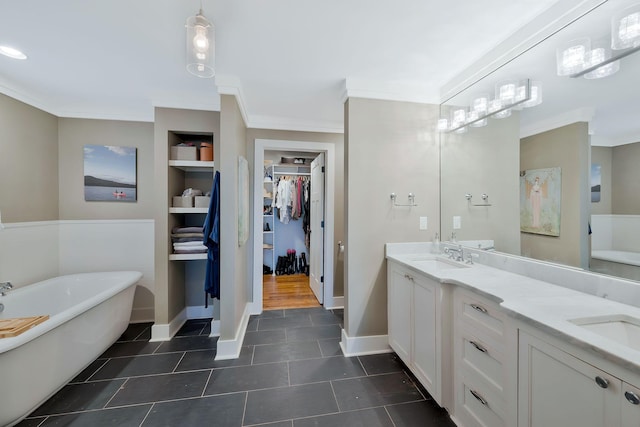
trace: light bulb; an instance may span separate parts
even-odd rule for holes
[[[196,35],[193,39],[193,45],[197,52],[202,53],[206,53],[209,48],[209,41],[207,35],[207,29],[200,25],[195,26]]]

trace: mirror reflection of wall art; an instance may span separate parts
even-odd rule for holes
[[[596,163],[592,163],[591,168],[591,203],[600,202],[601,198],[601,165]]]
[[[84,145],[84,187],[85,201],[104,201],[137,202],[137,149],[133,147],[128,147],[93,145]]]
[[[560,232],[561,198],[561,168],[534,169],[523,171],[520,178],[520,220],[522,232],[532,233],[553,236],[559,236]]]

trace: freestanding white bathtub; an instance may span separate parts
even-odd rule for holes
[[[72,379],[114,343],[127,328],[131,312],[136,282],[141,278],[142,273],[132,271],[91,273],[62,276],[12,290],[4,297],[0,297],[0,301],[5,306],[0,318],[13,318],[50,314],[48,320],[15,337],[0,339],[0,426],[12,426],[30,413]]]

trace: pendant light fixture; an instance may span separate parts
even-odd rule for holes
[[[192,74],[202,78],[210,78],[215,75],[214,64],[214,26],[204,17],[202,7],[196,15],[188,18],[186,22],[186,68]]]

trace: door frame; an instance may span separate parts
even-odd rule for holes
[[[260,314],[263,309],[263,283],[262,254],[262,230],[263,217],[261,207],[263,203],[263,180],[264,152],[268,150],[325,153],[325,163],[326,167],[325,180],[325,193],[324,208],[325,212],[324,225],[324,309],[334,308],[335,304],[333,295],[334,281],[333,275],[334,267],[334,225],[335,205],[334,201],[335,189],[335,145],[331,143],[304,141],[272,140],[268,139],[255,139],[254,156],[253,227],[253,294],[250,306],[251,314]]]

